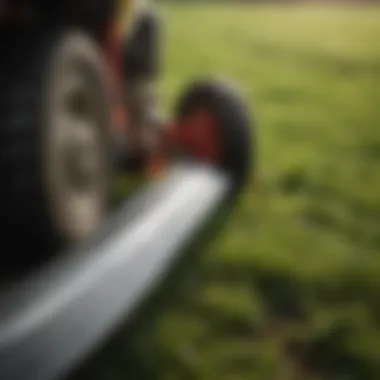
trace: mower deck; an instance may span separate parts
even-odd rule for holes
[[[51,380],[68,373],[93,350],[95,346],[102,342],[116,325],[128,316],[168,270],[181,251],[200,230],[210,215],[221,203],[228,192],[230,181],[213,169],[207,167],[183,164],[175,167],[164,179],[155,183],[126,204],[107,226],[101,237],[80,252],[66,254],[17,282],[16,286],[4,288],[0,298],[0,379]]]

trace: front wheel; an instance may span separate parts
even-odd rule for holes
[[[253,130],[254,126],[247,106],[238,92],[233,86],[218,80],[207,79],[194,82],[185,90],[176,107],[176,134],[180,149],[184,149],[190,156],[214,166],[225,172],[232,178],[234,191],[238,190],[250,180],[253,157]]]

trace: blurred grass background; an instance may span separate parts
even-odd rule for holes
[[[133,345],[133,364],[140,367],[140,374],[129,377],[134,379],[191,380],[272,380],[320,379],[353,380],[380,379],[380,47],[380,8],[373,6],[357,7],[332,6],[226,5],[189,3],[185,4],[160,4],[165,26],[165,65],[161,85],[163,107],[168,110],[185,84],[195,76],[211,74],[230,78],[240,85],[249,100],[256,124],[258,157],[251,175],[258,178],[245,188],[240,206],[227,225],[222,236],[205,250],[195,273],[185,276],[176,285],[176,297],[169,293],[169,298],[128,343]],[[107,354],[114,357],[107,368],[97,368],[98,377],[105,380],[126,378],[131,362],[125,360],[127,350],[125,342]]]

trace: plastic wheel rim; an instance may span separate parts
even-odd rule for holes
[[[87,83],[92,80],[91,75],[86,75],[87,67],[78,64],[66,67],[62,65],[53,75],[50,91],[50,100],[51,114],[47,143],[47,170],[49,174],[49,192],[48,196],[51,204],[53,221],[57,223],[63,238],[73,243],[80,242],[95,230],[99,225],[103,216],[104,179],[102,175],[104,173],[102,145],[107,143],[102,141],[99,122],[96,117],[96,102]]]

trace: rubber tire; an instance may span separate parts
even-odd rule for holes
[[[252,174],[252,169],[254,146],[254,124],[251,118],[249,109],[238,90],[229,83],[216,79],[201,79],[191,83],[185,90],[183,94],[180,98],[175,108],[175,120],[180,120],[200,108],[208,109],[213,116],[219,128],[221,147],[222,152],[219,163],[217,165],[219,169],[226,172],[231,176],[233,183],[233,192],[239,191],[249,180]]]
[[[54,64],[63,59],[62,53],[68,61],[77,60],[91,71],[93,88],[98,106],[98,118],[99,132],[104,136],[104,167],[108,168],[101,173],[106,187],[110,183],[111,171],[108,161],[110,156],[108,140],[110,117],[107,92],[104,80],[104,74],[101,60],[96,48],[84,33],[73,30],[45,30],[25,28],[25,30],[19,29],[3,34],[4,40],[0,41],[0,54],[2,58],[0,65],[0,85],[2,90],[0,98],[0,211],[2,218],[1,231],[15,249],[21,249],[18,242],[22,242],[23,248],[27,243],[29,248],[22,260],[30,262],[40,257],[45,257],[71,243],[62,232],[53,217],[52,200],[56,194],[47,192],[46,163],[44,156],[49,125],[47,120],[49,109],[49,99],[46,99],[46,92],[49,85],[49,78],[54,77]],[[110,190],[103,192],[107,198]],[[108,199],[104,199],[104,203],[108,203]]]
[[[51,21],[55,22],[59,21],[66,24],[71,23],[71,25],[80,25],[92,29],[96,29],[100,27],[104,27],[110,19],[115,15],[118,10],[118,0],[57,0],[53,1],[49,0],[37,0],[39,8],[44,16],[44,21],[47,22]]]
[[[124,43],[123,55],[124,65],[124,76],[128,82],[136,83],[149,81],[156,79],[161,67],[161,21],[157,12],[152,9],[143,11],[135,22],[130,35],[126,36]]]
[[[123,46],[123,75],[125,83],[124,89],[125,97],[125,104],[129,112],[132,127],[138,131],[142,128],[147,128],[147,134],[151,133],[156,136],[160,133],[160,122],[157,118],[157,108],[156,83],[161,67],[161,31],[162,27],[161,20],[157,11],[153,8],[149,7],[138,12],[134,21],[131,31],[125,35]],[[141,148],[141,143],[133,144],[133,142],[128,155],[123,157],[122,170],[130,172],[140,172],[145,168],[147,159],[149,159],[149,148],[143,143]]]

